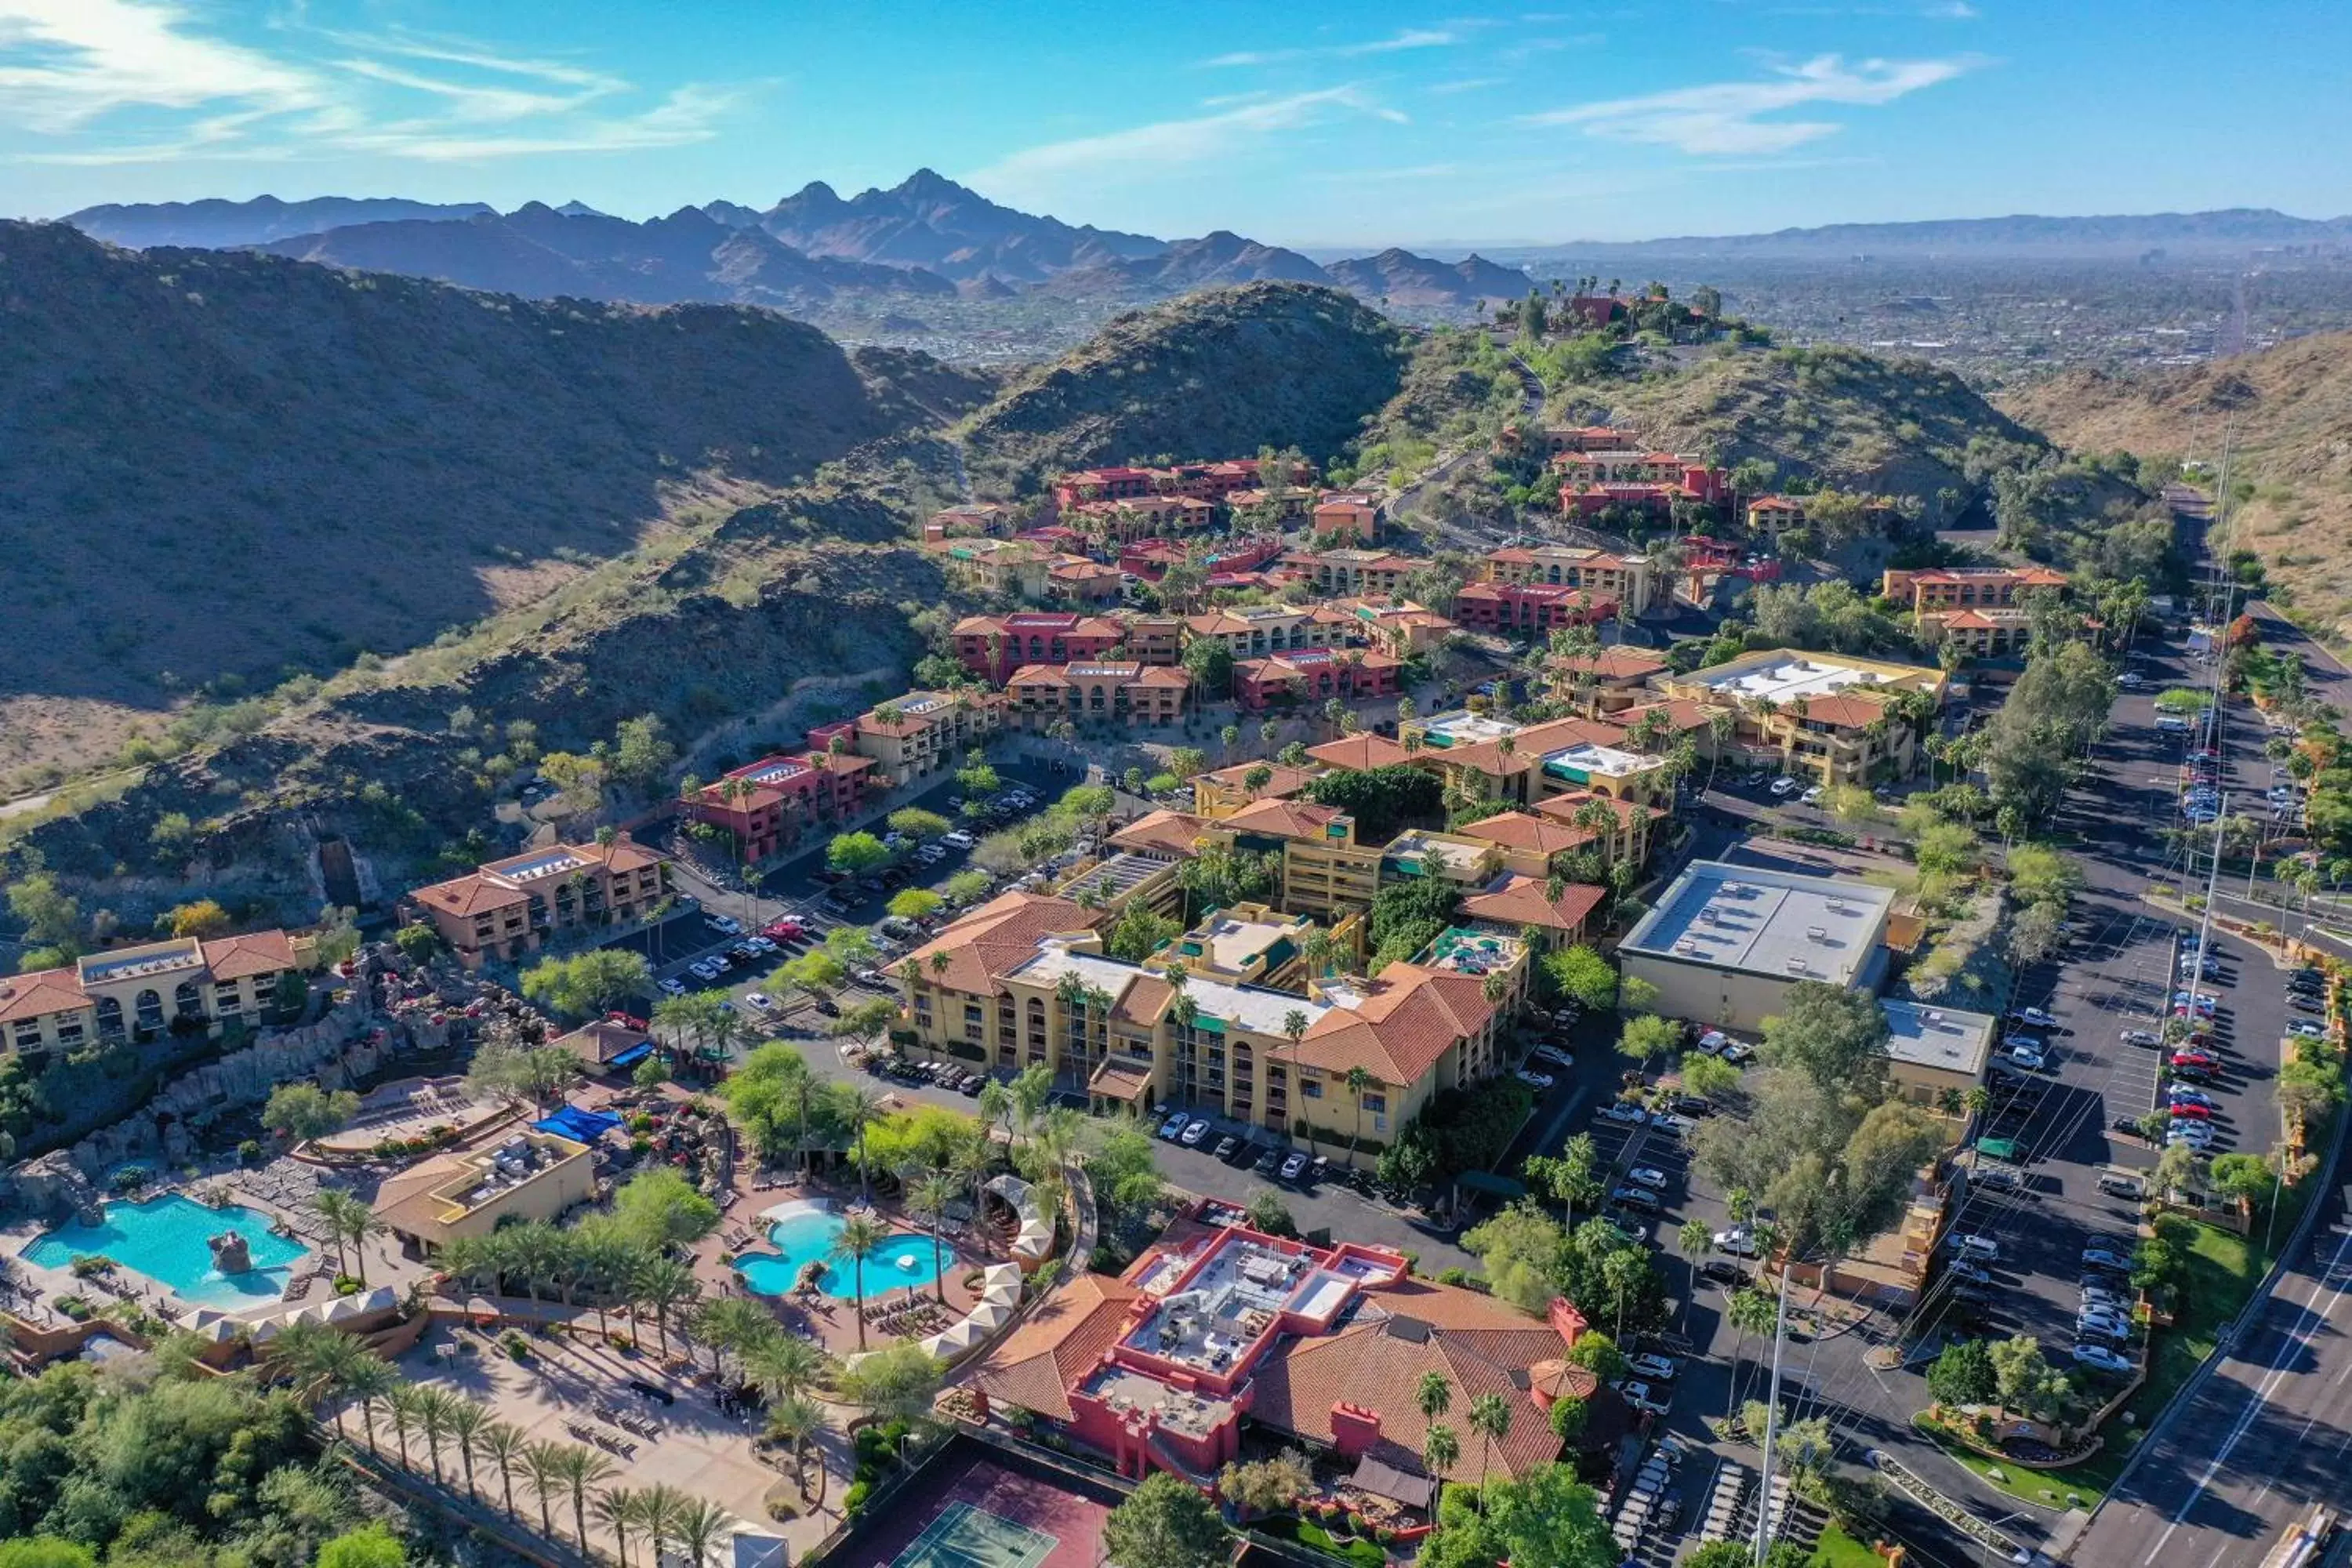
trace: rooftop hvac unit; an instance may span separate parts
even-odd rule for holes
[[[1807,967],[1805,959],[1801,956],[1791,956],[1786,962],[1786,967],[1789,973],[1801,974],[1806,973]]]
[[[1827,928],[1820,926],[1811,926],[1807,929],[1807,934],[1810,939],[1817,942],[1826,941],[1828,934]]]
[[[1927,1021],[1932,1024],[1941,1025],[1945,1020],[1942,1011],[1930,1009],[1923,1015]]]

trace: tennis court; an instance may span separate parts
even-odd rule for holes
[[[892,1568],[1038,1568],[1059,1542],[1057,1538],[1003,1519],[968,1502],[957,1501],[942,1511],[893,1560]]]

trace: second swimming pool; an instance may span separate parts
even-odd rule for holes
[[[761,1295],[782,1296],[792,1291],[806,1264],[824,1260],[829,1264],[818,1285],[825,1294],[845,1300],[858,1296],[856,1270],[847,1259],[832,1260],[832,1248],[845,1222],[840,1214],[811,1207],[786,1215],[772,1224],[767,1234],[777,1252],[744,1254],[735,1261],[750,1289]],[[894,1233],[865,1254],[863,1299],[873,1299],[909,1286],[928,1286],[945,1270],[961,1267],[953,1247],[941,1245],[936,1267],[932,1241],[927,1234]]]

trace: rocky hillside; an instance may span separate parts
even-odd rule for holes
[[[1358,293],[1396,309],[1467,308],[1478,301],[1514,299],[1524,296],[1534,284],[1527,273],[1490,262],[1475,253],[1455,263],[1444,263],[1392,247],[1373,257],[1334,261],[1325,268],[1334,280]]]
[[[2196,367],[2129,378],[2088,370],[2070,374],[2006,396],[2011,411],[2079,450],[2219,458],[2225,429],[2231,434],[2232,478],[2252,487],[2239,491],[2230,543],[2259,552],[2279,598],[2338,637],[2352,637],[2352,332],[2301,337],[2263,352]]]
[[[1405,332],[1350,296],[1324,287],[1285,283],[1256,283],[1203,293],[1117,319],[1092,341],[1058,362],[1017,376],[1002,395],[971,417],[966,432],[975,481],[1005,494],[1031,490],[1055,470],[1108,462],[1254,454],[1264,445],[1297,447],[1318,461],[1331,458],[1399,388],[1410,351]]]
[[[1788,349],[1720,352],[1667,370],[1575,387],[1570,397],[1585,412],[1631,426],[1654,447],[1711,453],[1726,466],[1757,458],[1775,464],[1782,479],[1807,477],[1834,488],[1916,498],[1928,519],[1948,524],[1954,507],[1938,503],[1939,496],[1969,497],[1977,488],[1965,474],[1967,447],[1979,438],[2042,447],[2043,438],[1995,408],[1958,376],[1919,361],[1882,359],[1853,349]]]
[[[221,701],[268,689],[296,670],[327,674],[535,602],[598,565],[810,480],[819,465],[866,443],[961,416],[994,388],[915,355],[850,355],[817,331],[766,311],[699,306],[649,311],[568,301],[543,305],[237,252],[110,249],[65,226],[0,225],[0,557],[10,563],[12,634],[0,647],[0,777],[96,762],[199,690]]]
[[[644,224],[593,213],[567,214],[534,202],[509,215],[485,215],[457,222],[421,219],[354,225],[269,244],[270,253],[314,262],[432,279],[474,289],[545,300],[565,296],[648,304],[727,302],[808,310],[843,293],[920,296],[953,295],[957,286],[934,272],[806,254],[756,228],[731,227],[690,206]]]
[[[1063,273],[1043,287],[1050,293],[1076,295],[1099,294],[1124,297],[1167,297],[1197,289],[1267,280],[1319,283],[1330,282],[1330,275],[1302,254],[1219,229],[1200,238],[1179,241],[1157,255],[1118,261]]]
[[[1031,215],[998,204],[924,168],[890,190],[869,189],[845,200],[823,182],[814,182],[761,214],[734,204],[714,203],[705,209],[722,221],[751,225],[810,254],[906,268],[921,268],[960,281],[987,277],[1008,282],[1034,282],[1061,272],[1157,254],[1166,246],[1154,237],[1066,224],[1049,216]]]
[[[62,221],[109,243],[140,248],[157,246],[218,247],[255,246],[350,225],[419,220],[455,221],[495,212],[481,203],[436,204],[399,198],[318,197],[291,203],[266,195],[242,202],[218,199],[149,204],[104,204],[68,214]]]

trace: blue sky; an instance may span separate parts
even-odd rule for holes
[[[763,205],[816,178],[849,194],[928,165],[1011,205],[1174,237],[1223,226],[1286,245],[1545,243],[1926,217],[2271,205],[2314,217],[2352,212],[2352,5],[2324,0],[1677,0],[1449,9],[1457,0],[1083,5],[1047,0],[827,5],[781,0],[0,0],[0,212],[50,216],[93,202],[335,194],[517,203],[573,199],[636,217],[719,196]]]

